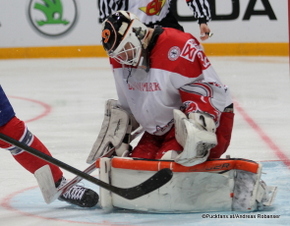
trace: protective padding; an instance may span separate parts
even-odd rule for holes
[[[98,165],[100,169],[99,172],[99,176],[101,181],[108,183],[110,183],[110,179],[111,163],[111,158],[103,157],[98,160]],[[113,209],[111,192],[104,188],[100,187],[99,195],[100,199],[100,205],[104,211],[110,212]]]
[[[98,158],[102,156],[110,156],[112,151],[112,147],[118,148],[121,144],[127,132],[127,129],[129,125],[129,116],[127,112],[117,106],[117,101],[115,100],[109,99],[106,104],[104,119],[102,124],[101,129],[95,142],[89,155],[87,159],[87,163],[93,163]]]
[[[185,166],[193,166],[205,162],[210,154],[209,150],[215,146],[216,146],[217,142],[216,134],[212,131],[208,131],[201,127],[197,121],[198,120],[188,119],[184,113],[179,110],[174,109],[175,133],[175,137],[179,144],[183,147],[183,151],[175,158],[175,162],[176,162]],[[213,120],[209,118],[208,122],[212,120],[212,124],[214,124]],[[193,118],[195,115],[192,112]],[[214,130],[212,125],[212,130]]]
[[[129,209],[141,211],[163,213],[176,213],[195,212],[218,211],[254,211],[266,201],[266,190],[260,186],[260,179],[262,166],[254,161],[242,159],[219,159],[206,161],[205,163],[190,167],[186,167],[169,160],[142,160],[138,159],[114,157],[111,161],[110,180],[112,185],[125,188],[132,187],[141,183],[150,177],[157,171],[164,168],[170,168],[173,172],[173,178],[166,184],[155,191],[134,200],[128,200],[112,193],[111,196],[111,202],[113,207]],[[103,168],[98,161],[97,166]],[[108,201],[108,196],[104,198]],[[103,198],[101,193],[100,199]]]

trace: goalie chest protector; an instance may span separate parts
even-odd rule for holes
[[[100,158],[97,162],[97,167],[100,168],[100,179],[115,186],[125,188],[136,186],[146,180],[159,170],[165,168],[171,169],[173,173],[173,178],[166,184],[160,188],[148,194],[133,200],[128,200],[110,192],[100,187],[100,204],[102,208],[108,211],[115,207],[147,212],[168,213],[202,212],[209,211],[252,211],[272,204],[274,194],[270,197],[268,187],[264,183],[260,181],[261,175],[262,165],[253,161],[244,159],[222,159],[210,160],[198,165],[190,167],[186,167],[169,160],[148,160],[118,157],[112,158]],[[275,193],[277,187],[271,187],[272,191],[271,193]]]

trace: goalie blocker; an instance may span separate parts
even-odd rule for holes
[[[278,187],[268,186],[261,180],[262,165],[251,160],[239,159],[222,159],[210,160],[198,165],[187,167],[178,164],[171,160],[151,160],[137,159],[122,157],[116,157],[110,158],[104,157],[97,160],[96,164],[100,171],[100,179],[115,186],[124,187],[133,186],[148,178],[159,170],[165,168],[170,168],[173,173],[173,177],[169,183],[151,193],[134,200],[127,200],[100,187],[100,204],[103,209],[109,212],[115,207],[141,211],[161,213],[177,213],[196,212],[219,211],[249,211],[260,210],[272,204]]]

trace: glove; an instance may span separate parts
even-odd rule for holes
[[[207,160],[210,153],[209,150],[217,145],[217,140],[215,132],[216,128],[214,121],[211,117],[205,114],[199,113],[190,113],[187,118],[184,113],[179,110],[175,109],[174,111],[175,129],[175,135],[177,140],[182,147],[183,145],[183,151],[175,158],[175,162],[185,166],[193,166],[202,163]]]

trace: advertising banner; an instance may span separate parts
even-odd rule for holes
[[[101,38],[101,25],[99,22],[98,0],[10,0],[8,1],[1,1],[0,14],[0,58],[45,57],[67,57],[90,56],[106,56],[100,44]],[[288,55],[288,0],[208,0],[211,7],[212,20],[208,23],[214,35],[202,44],[209,49],[209,54],[216,55],[253,55],[257,54],[268,55]],[[172,0],[172,7],[175,11],[176,17],[187,32],[199,37],[199,26],[191,11],[187,5],[185,0]],[[168,0],[153,0],[147,5],[143,7],[152,7],[159,2]],[[225,44],[229,47],[225,50]]]

